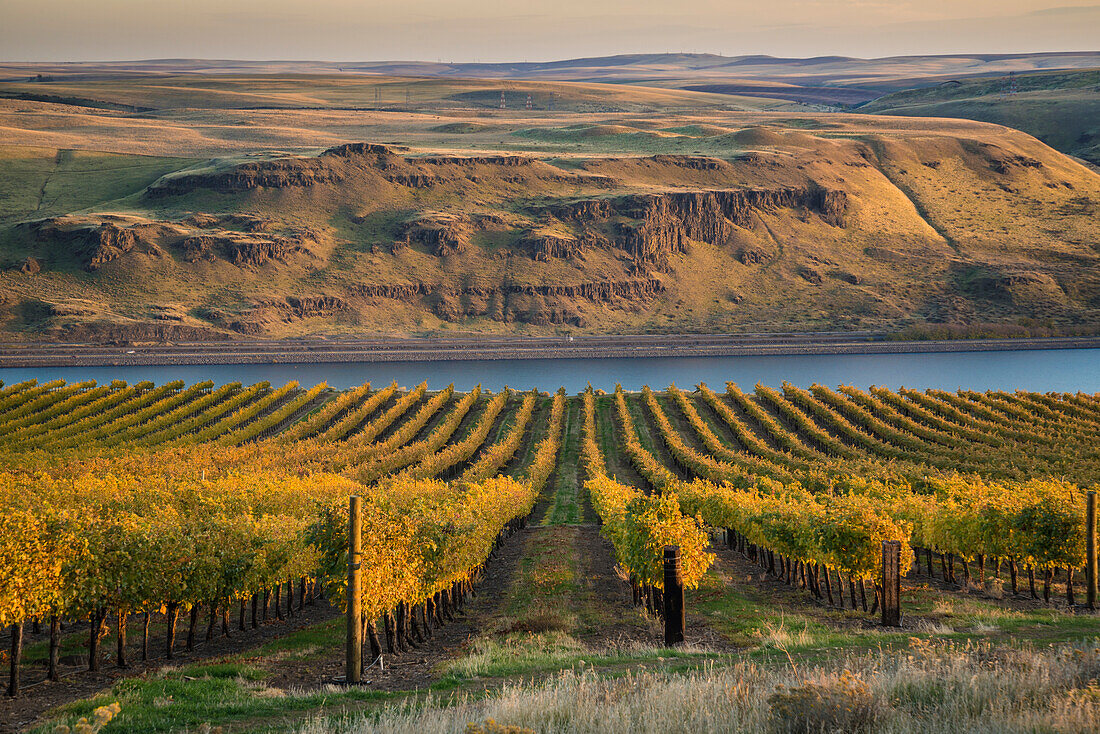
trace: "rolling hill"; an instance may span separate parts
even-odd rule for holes
[[[1080,69],[1100,66],[1100,51],[1048,53],[921,55],[867,59],[839,56],[786,58],[763,55],[727,56],[691,53],[643,53],[537,62],[478,63],[460,62],[387,61],[350,62],[177,59],[107,62],[20,63],[0,62],[0,81],[17,82],[36,80],[39,75],[58,81],[132,77],[136,75],[178,75],[206,76],[220,74],[247,76],[299,74],[312,75],[370,75],[433,78],[513,80],[623,84],[668,87],[684,87],[700,83],[723,84],[751,83],[861,90],[871,96],[944,80],[1060,69]]]
[[[1100,69],[1063,71],[1015,75],[1011,78],[969,79],[888,94],[862,107],[860,112],[927,117],[957,117],[991,122],[1027,131],[1052,147],[1100,165]]]
[[[0,124],[11,133],[0,153],[0,289],[5,337],[132,340],[321,334],[734,332],[740,330],[901,329],[917,323],[1039,323],[1061,328],[1093,328],[1099,312],[1100,176],[1024,133],[980,122],[815,112],[794,104],[643,87],[554,83],[557,109],[494,109],[480,99],[524,99],[535,87],[495,81],[374,79],[395,89],[424,83],[421,105],[368,110],[374,86],[336,77],[229,77],[218,74],[156,83],[148,78],[66,81],[62,96],[93,100],[0,100]]]

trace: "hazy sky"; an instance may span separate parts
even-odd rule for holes
[[[902,54],[972,52],[994,53],[1100,49],[1100,4],[1095,0],[548,0],[537,2],[518,0],[269,0],[0,0],[0,59],[8,61],[119,60],[187,57],[192,58],[354,60],[532,61],[617,53],[687,51],[732,55],[761,53],[784,56],[843,55],[867,57]]]

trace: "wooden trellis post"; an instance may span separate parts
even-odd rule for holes
[[[1098,581],[1097,550],[1097,521],[1096,490],[1091,490],[1087,493],[1086,516],[1086,602],[1087,608],[1094,611],[1097,607]]]
[[[361,497],[351,496],[349,506],[349,540],[347,602],[347,640],[345,681],[350,684],[360,682],[362,667],[363,634],[361,604]]]
[[[900,573],[901,541],[883,541],[882,552],[882,626],[901,627],[900,597]]]
[[[665,625],[665,646],[671,646],[683,642],[685,628],[684,595],[681,564],[681,552],[678,546],[667,546],[664,550],[664,586],[663,601]]]

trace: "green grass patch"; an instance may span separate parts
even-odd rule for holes
[[[121,713],[101,730],[105,733],[148,733],[193,730],[205,724],[226,725],[263,720],[263,731],[275,725],[279,717],[309,711],[321,712],[327,707],[337,707],[351,702],[381,700],[392,694],[356,688],[350,689],[327,688],[305,693],[270,687],[263,683],[264,672],[248,665],[217,663],[209,665],[192,665],[180,668],[164,668],[147,678],[129,678],[118,682],[108,692],[62,707],[53,721],[34,730],[37,734],[49,734],[57,724],[73,725],[80,717],[89,716],[95,708],[115,702],[121,704]]]
[[[127,196],[143,189],[164,174],[184,168],[195,163],[191,159],[38,148],[6,148],[0,156],[0,222],[31,216],[39,217],[72,212]]]
[[[564,420],[562,444],[554,474],[555,492],[551,500],[551,505],[542,521],[542,525],[557,525],[582,522],[583,518],[580,500],[580,490],[577,479],[577,468],[580,463],[580,432],[582,421],[578,400],[567,400]]]
[[[672,649],[649,645],[635,645],[618,648],[590,646],[563,632],[540,633],[518,633],[498,638],[482,638],[475,642],[471,654],[449,663],[442,668],[444,684],[456,684],[475,679],[512,677],[541,672],[587,667],[599,669],[619,667],[649,662],[690,661],[700,663],[723,656],[689,647]]]
[[[315,657],[318,653],[340,648],[344,641],[345,625],[343,617],[339,617],[293,632],[261,645],[253,654],[265,657],[275,656],[284,659],[303,659]]]

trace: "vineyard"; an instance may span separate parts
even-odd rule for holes
[[[172,659],[197,643],[295,615],[321,600],[343,610],[348,593],[348,498],[361,497],[361,594],[358,599],[368,663],[417,648],[473,597],[496,551],[519,529],[595,522],[639,614],[661,616],[666,547],[678,547],[684,588],[712,584],[717,563],[742,563],[760,583],[791,587],[805,603],[870,622],[892,599],[883,584],[884,544],[900,544],[900,575],[953,594],[994,581],[1007,583],[1006,609],[1020,598],[1060,614],[1085,614],[1095,606],[1095,579],[1090,577],[1089,491],[1100,481],[1100,396],[1082,394],[986,393],[757,385],[750,393],[734,385],[605,393],[454,391],[367,384],[345,391],[297,385],[28,382],[0,388],[0,624],[10,632],[8,693],[14,696],[39,676],[21,669],[24,643],[39,640],[46,650],[40,674],[51,682],[79,672],[61,662],[65,635],[78,628],[85,639],[87,670],[101,670],[109,631],[116,644],[111,663],[121,669],[152,658]]]

